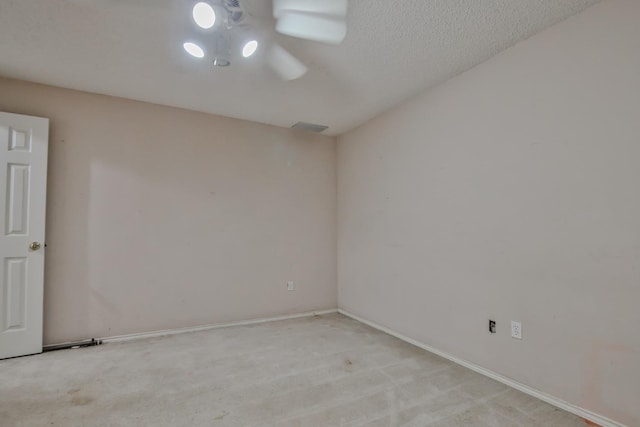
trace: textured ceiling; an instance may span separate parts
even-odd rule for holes
[[[256,55],[248,60],[238,60],[228,69],[215,69],[206,62],[191,59],[182,51],[182,43],[194,33],[189,22],[191,1],[181,0],[0,0],[0,76],[9,77],[190,109],[287,127],[299,121],[329,125],[327,134],[334,135],[347,131],[416,93],[470,68],[515,43],[599,1],[596,0],[350,0],[347,37],[341,46],[330,46],[290,38],[267,31],[261,36],[265,41],[274,38],[309,66],[310,70],[301,80],[282,82],[264,65],[264,56]],[[243,0],[255,28],[273,28],[269,0]]]

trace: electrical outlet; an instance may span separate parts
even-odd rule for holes
[[[493,320],[489,320],[489,330],[491,334],[496,333],[496,322]]]
[[[512,338],[518,339],[522,340],[522,326],[520,322],[518,321],[511,321],[511,334]]]
[[[294,282],[292,281],[288,281],[287,284],[287,290],[289,291],[293,291],[294,289]]]

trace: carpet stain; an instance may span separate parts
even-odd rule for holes
[[[71,400],[71,404],[75,406],[84,406],[88,405],[94,401],[94,398],[87,396],[76,396]]]
[[[228,415],[229,415],[229,412],[225,411],[223,411],[222,414],[212,419],[215,421],[217,421],[221,420]]]

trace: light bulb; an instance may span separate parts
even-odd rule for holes
[[[208,29],[213,27],[216,19],[215,12],[211,5],[205,2],[199,2],[194,6],[193,11],[193,18],[197,25],[204,29]]]
[[[247,58],[254,54],[256,51],[258,47],[258,42],[255,40],[251,40],[245,44],[242,50],[242,53],[243,57]]]
[[[202,48],[196,44],[191,42],[187,42],[183,44],[184,49],[191,55],[197,58],[203,58],[204,56],[204,52]]]

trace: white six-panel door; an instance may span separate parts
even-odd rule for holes
[[[42,352],[45,216],[48,140],[48,119],[0,112],[0,227],[0,322],[0,359]]]

